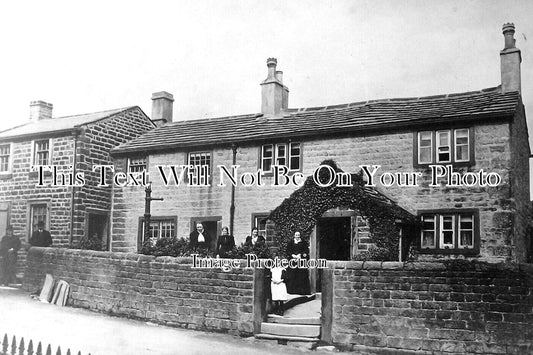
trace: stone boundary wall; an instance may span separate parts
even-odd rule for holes
[[[376,354],[533,354],[533,264],[491,264],[456,260],[448,262],[414,263],[386,262],[331,262],[328,270],[324,272],[326,290],[323,289],[323,310],[331,309],[331,330],[323,329],[323,337],[346,349]]]
[[[322,276],[322,340],[361,354],[533,354],[533,264],[491,264],[475,261],[451,260],[438,262],[416,262],[412,263],[359,261],[330,261]],[[245,269],[242,264],[240,269],[224,272],[219,269],[192,269],[192,258],[157,257],[135,254],[32,247],[29,252],[23,287],[30,292],[41,288],[46,272],[71,284],[70,305],[135,318],[144,319],[167,325],[242,335],[249,335],[260,331],[260,323],[264,313],[264,302],[260,301],[262,282],[254,282],[254,277],[263,281],[261,270]]]
[[[136,254],[103,252],[80,250],[33,247],[29,250],[23,288],[29,291],[39,290],[42,286],[45,274],[50,273],[57,279],[66,280],[70,285],[69,305],[134,318],[149,320],[157,323],[185,328],[224,332],[236,335],[251,335],[253,331],[253,301],[254,271],[243,267],[225,273],[219,269],[192,269],[192,258],[157,257]]]

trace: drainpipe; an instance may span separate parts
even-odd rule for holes
[[[71,207],[70,228],[69,243],[69,247],[72,247],[73,239],[74,224],[75,204],[75,195],[76,187],[73,181],[73,185],[71,188]],[[75,181],[76,172],[77,158],[77,149],[78,137],[80,133],[80,129],[74,129],[73,132],[74,137],[73,162],[73,176]]]
[[[403,221],[399,219],[397,219],[396,218],[395,223],[399,228],[399,234],[398,257],[398,261],[400,262],[404,261],[402,259],[403,238]]]
[[[234,229],[234,224],[235,204],[235,187],[232,183],[231,190],[231,195],[230,216],[230,235],[234,235],[233,231]],[[231,149],[232,147],[232,165],[236,165],[236,158],[237,148],[236,144],[232,144]]]

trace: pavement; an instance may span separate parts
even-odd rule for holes
[[[32,338],[35,352],[37,343],[41,341],[43,346],[52,345],[53,354],[59,345],[63,354],[69,347],[72,354],[77,354],[80,350],[82,355],[145,354],[171,355],[188,354],[277,354],[292,355],[308,353],[317,354],[342,354],[336,351],[318,350],[320,351],[303,350],[289,346],[276,344],[278,342],[257,340],[252,337],[242,338],[225,334],[203,332],[163,326],[141,321],[111,316],[78,308],[64,307],[43,303],[31,298],[28,293],[18,288],[10,287],[0,287],[0,342],[7,332],[10,341],[14,334],[19,339],[24,336],[26,346]]]

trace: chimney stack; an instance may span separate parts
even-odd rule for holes
[[[505,40],[505,48],[500,52],[501,64],[501,87],[503,93],[515,91],[521,91],[521,76],[520,71],[521,55],[521,51],[515,47],[515,38],[514,40],[515,27],[513,23],[505,23],[502,30]]]
[[[152,94],[152,115],[151,119],[158,126],[168,122],[172,122],[173,118],[173,95],[165,91],[161,91]]]
[[[262,88],[262,101],[261,112],[265,115],[270,115],[272,116],[277,115],[288,108],[288,93],[289,91],[287,87],[283,85],[283,71],[276,71],[277,62],[277,58],[268,58],[267,62],[268,72],[267,78],[260,84]]]
[[[52,117],[53,104],[42,101],[31,101],[30,104],[30,121],[38,121],[44,119],[51,119]]]

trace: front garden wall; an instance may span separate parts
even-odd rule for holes
[[[219,269],[192,269],[192,258],[157,257],[136,254],[33,247],[29,251],[24,279],[24,289],[32,292],[41,288],[46,273],[52,274],[55,279],[61,279],[69,282],[71,290],[68,301],[68,305],[129,317],[148,320],[163,324],[193,329],[200,329],[240,335],[249,335],[253,333],[253,270],[242,268],[224,272]]]
[[[386,262],[354,262],[331,262],[329,271],[332,285],[330,306],[332,310],[331,341],[351,350],[381,354],[533,354],[533,264],[492,264],[462,261],[414,263]]]
[[[493,264],[463,261],[402,263],[398,262],[355,261],[330,261],[322,279],[322,339],[342,348],[367,354],[533,354],[533,264]],[[216,269],[192,269],[192,258],[157,257],[134,254],[32,247],[29,252],[24,284],[25,290],[34,291],[41,287],[46,272],[71,284],[69,305],[152,321],[168,325],[242,335],[250,335],[259,330],[261,314],[254,298],[254,291],[260,295],[260,287],[254,288],[254,275],[261,281],[260,273],[243,267],[227,272]],[[259,324],[254,324],[254,311]]]

